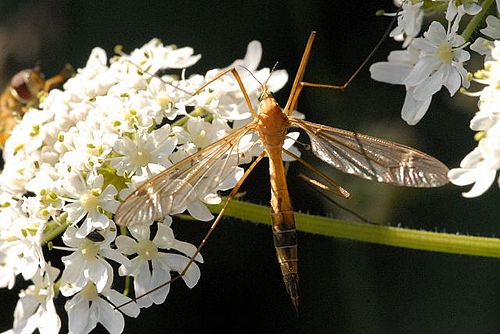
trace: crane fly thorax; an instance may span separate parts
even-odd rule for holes
[[[264,98],[260,103],[257,125],[257,130],[265,147],[280,147],[283,145],[287,130],[290,125],[288,117],[277,103],[273,97]]]

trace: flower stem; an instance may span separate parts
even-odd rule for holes
[[[359,241],[368,242],[384,245],[430,251],[456,254],[500,258],[500,238],[481,237],[408,229],[404,228],[346,221],[301,213],[296,213],[296,224],[299,231]],[[237,200],[233,200],[226,210],[226,215],[231,217],[256,223],[271,224],[270,211],[269,207],[254,204]],[[218,212],[223,205],[210,205],[211,212]]]
[[[461,35],[467,43],[476,29],[480,22],[482,22],[484,17],[488,11],[493,2],[493,0],[485,0],[481,5],[482,9],[476,16],[475,14],[464,30],[462,34]]]
[[[48,243],[64,232],[71,223],[70,223],[64,219],[59,220],[61,221],[50,221],[47,225],[46,230],[43,235],[42,242],[44,245]]]
[[[210,116],[208,111],[200,107],[198,107],[193,110],[193,111],[189,113],[189,116],[187,115],[178,120],[171,125],[172,127],[177,126],[184,126],[187,122],[190,117],[202,117],[204,118]]]

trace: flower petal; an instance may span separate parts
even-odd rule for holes
[[[493,182],[495,178],[496,174],[496,170],[486,170],[486,169],[481,172],[481,176],[475,183],[471,190],[462,194],[463,196],[467,198],[471,198],[479,196],[486,192]]]
[[[78,294],[71,299],[66,302],[64,307],[68,315],[68,327],[70,333],[88,333],[91,329],[95,327],[95,322],[93,325],[90,318],[89,305],[89,301]]]
[[[92,303],[95,303],[99,312],[97,313],[98,317],[98,321],[107,329],[109,333],[114,334],[118,334],[122,333],[125,325],[123,315],[117,310],[109,303],[104,300],[100,298]]]
[[[189,259],[181,255],[175,254],[165,254],[165,260],[168,265],[171,269],[171,270],[175,271],[179,273],[183,271],[188,263]],[[183,277],[182,277],[185,283],[189,288],[193,288],[197,283],[201,275],[200,269],[196,263],[192,262],[188,269]]]
[[[187,204],[187,209],[190,215],[195,219],[203,221],[208,221],[214,218],[210,211],[205,204],[200,201],[194,201]]]
[[[133,239],[129,237],[124,235],[121,235],[116,238],[115,243],[115,244],[120,252],[126,255],[131,255],[136,253],[137,242]]]
[[[440,66],[441,62],[436,58],[432,56],[424,56],[417,62],[406,79],[405,78],[404,84],[410,86],[416,86],[420,84],[425,82],[434,71]]]
[[[371,65],[369,69],[370,70],[371,78],[378,81],[393,84],[403,84],[406,79],[412,70],[412,66],[410,65],[393,63],[389,62],[379,62]]]
[[[411,87],[407,92],[401,113],[402,119],[410,125],[414,125],[418,123],[427,111],[432,99],[430,96],[428,99],[421,101],[416,100],[413,96],[413,90]]]
[[[119,307],[119,311],[125,314],[130,317],[136,317],[140,314],[140,309],[135,302],[131,302],[132,299],[122,294],[115,290],[108,290],[103,293],[114,305],[119,306],[127,303],[129,304]]]
[[[442,66],[439,70],[435,72],[426,80],[422,82],[416,86],[413,92],[413,96],[416,100],[423,101],[429,98],[434,94],[441,89],[442,85],[443,85],[444,73],[446,71],[446,67]]]

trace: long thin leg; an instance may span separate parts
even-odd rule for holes
[[[300,92],[299,87],[301,82],[309,59],[312,46],[316,36],[316,31],[311,31],[310,35],[307,43],[296,75],[292,86],[288,100],[285,106],[284,110],[289,116],[293,110],[295,106],[294,101],[296,101]],[[294,96],[297,95],[297,98]]]
[[[392,20],[384,33],[372,50],[345,83],[341,84],[322,84],[306,82],[302,82],[303,72],[307,64],[307,60],[308,60],[315,34],[313,31],[310,36],[296,77],[287,103],[284,110],[289,116],[295,109],[299,96],[304,86],[310,87],[334,89],[342,90],[346,89],[349,85],[369,61],[389,34],[398,16],[399,10],[398,11]],[[305,63],[303,63],[305,59]]]
[[[266,152],[264,151],[255,159],[235,186],[227,197],[226,201],[223,206],[213,223],[200,244],[182,271],[178,275],[174,277],[170,280],[151,290],[142,295],[138,296],[131,300],[126,303],[116,306],[115,309],[118,309],[129,304],[134,301],[160,289],[170,284],[184,276],[189,268],[193,263],[196,257],[201,251],[204,246],[215,229],[219,224],[229,204],[232,200],[237,194],[240,188],[245,180],[261,160],[266,156]]]
[[[303,174],[299,174],[298,177],[302,178],[306,182],[311,185],[313,189],[319,193],[322,197],[326,198],[329,202],[343,210],[356,217],[363,222],[366,223],[374,224],[364,217],[360,215],[356,212],[344,206],[337,202],[332,198],[327,193],[331,192],[331,188],[318,181],[314,179],[310,178]]]
[[[254,118],[256,118],[257,114],[254,109],[251,103],[250,99],[239,74],[236,70],[235,67],[233,67],[219,73],[213,78],[212,79],[205,83],[194,92],[192,93],[188,93],[193,96],[194,96],[198,94],[206,87],[213,82],[219,79],[228,73],[231,72],[237,81],[240,88],[243,94],[247,104]]]
[[[205,88],[212,83],[229,73],[232,73],[236,80],[243,94],[248,107],[254,118],[256,118],[257,114],[253,107],[250,99],[243,84],[242,80],[239,74],[234,67],[222,71],[213,78],[202,85],[193,92],[189,91],[162,79],[158,77],[162,82],[189,95],[194,96],[198,95]],[[143,69],[138,65],[130,61],[127,61],[131,64],[139,69],[143,73],[145,73],[153,77],[155,75]],[[118,49],[114,51],[121,56],[126,56],[126,54]]]
[[[331,178],[310,164],[309,163],[293,153],[283,148],[284,149],[282,149],[284,153],[290,156],[312,171],[317,174],[322,178],[326,180],[330,185],[333,185],[333,187],[329,187],[330,191],[341,197],[348,198],[350,197],[350,193]]]

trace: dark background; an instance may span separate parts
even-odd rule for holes
[[[164,304],[143,310],[138,319],[127,318],[125,332],[172,333],[227,332],[282,333],[497,333],[500,327],[500,261],[493,259],[408,250],[299,233],[301,306],[299,318],[295,314],[285,291],[275,256],[270,228],[226,218],[204,250],[201,281],[191,290],[177,283]],[[124,44],[127,51],[140,46],[157,36],[166,43],[192,47],[204,58],[186,73],[203,73],[208,69],[225,66],[244,55],[248,42],[255,38],[262,42],[264,51],[261,67],[272,67],[276,60],[293,78],[310,30],[319,32],[304,80],[325,83],[343,83],[364,59],[382,35],[391,19],[373,15],[379,9],[394,11],[391,1],[290,1],[286,2],[238,1],[23,1],[1,0],[0,5],[0,76],[3,82],[18,71],[39,62],[44,72],[54,75],[67,61],[77,68],[83,66],[93,47],[102,46],[110,55],[115,44]],[[436,95],[428,113],[417,126],[410,127],[400,119],[400,111],[404,97],[404,87],[373,82],[365,68],[346,92],[308,89],[302,94],[299,108],[308,120],[394,140],[420,149],[438,158],[451,167],[457,167],[462,159],[475,145],[468,124],[476,108],[476,99],[460,96],[450,100],[445,90]],[[478,199],[463,199],[460,192],[467,190],[451,185],[432,190],[402,189],[357,179],[326,167],[310,154],[304,153],[305,158],[329,174],[351,191],[353,198],[341,202],[373,221],[419,229],[476,235],[493,236],[499,234],[498,189],[496,185]],[[353,219],[329,204],[295,176],[303,169],[297,164],[291,164],[288,177],[291,196],[297,210]],[[263,162],[245,186],[247,200],[261,204],[269,203],[267,164]],[[175,230],[179,238],[197,244],[207,230],[208,224],[176,221]],[[10,328],[18,291],[2,290],[1,331]],[[385,60],[389,51],[399,46],[387,39],[370,63]],[[277,94],[278,102],[285,103],[290,83]],[[63,310],[64,301],[61,297],[56,304]]]

